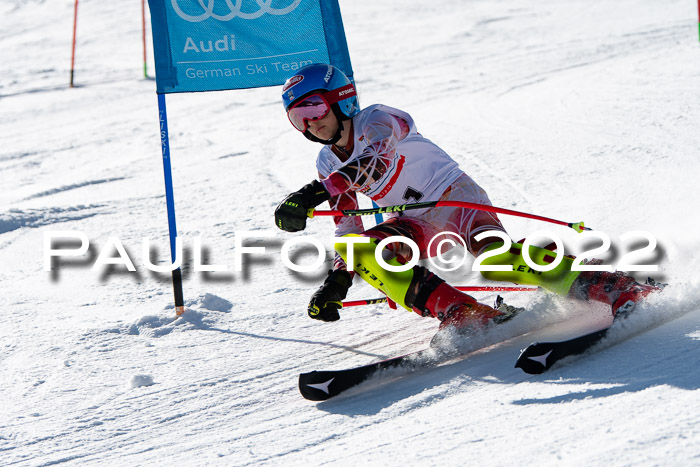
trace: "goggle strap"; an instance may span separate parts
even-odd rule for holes
[[[344,86],[327,92],[323,94],[323,96],[329,104],[333,104],[350,97],[356,96],[356,92],[355,88],[353,84],[349,84]]]

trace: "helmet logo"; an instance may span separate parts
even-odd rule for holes
[[[295,97],[292,90],[291,89],[288,93],[288,97],[290,101],[292,101],[296,98]]]
[[[331,66],[329,66],[326,74],[324,78],[325,83],[328,84],[332,76],[333,72],[333,67]]]
[[[304,79],[304,76],[300,75],[296,75],[288,79],[283,88],[283,92],[287,91],[287,90],[300,82]]]
[[[347,94],[351,94],[352,92],[354,95],[355,89],[352,87],[349,88],[344,90],[340,92],[339,91],[338,97],[341,97]]]

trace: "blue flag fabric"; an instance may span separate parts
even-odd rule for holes
[[[153,37],[157,90],[159,94],[183,92],[195,92],[270,86],[282,84],[294,70],[311,63],[329,63],[339,68],[352,79],[352,71],[338,0],[149,0]]]

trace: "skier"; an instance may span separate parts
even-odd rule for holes
[[[411,116],[403,111],[379,104],[360,110],[354,85],[342,71],[331,65],[313,64],[298,70],[283,86],[283,101],[289,120],[307,139],[324,145],[317,158],[318,178],[290,195],[275,209],[275,222],[280,229],[290,232],[302,231],[306,226],[307,210],[328,201],[332,209],[358,209],[357,192],[369,196],[379,207],[421,201],[463,201],[491,205],[486,192],[461,170],[456,162],[440,148],[419,133]],[[399,305],[422,316],[439,318],[441,330],[449,326],[465,331],[482,328],[490,322],[498,322],[509,318],[508,312],[479,303],[472,297],[455,289],[426,268],[418,265],[404,272],[389,271],[380,267],[374,256],[376,246],[383,239],[394,236],[410,238],[419,246],[422,258],[435,255],[437,251],[428,251],[428,241],[442,232],[457,234],[464,240],[470,253],[476,256],[504,245],[499,237],[474,238],[486,231],[506,232],[496,214],[472,209],[438,207],[397,213],[375,227],[365,230],[359,217],[335,217],[336,237],[363,237],[370,242],[354,244],[352,270]],[[488,258],[482,264],[514,265],[512,272],[484,271],[481,275],[493,280],[540,286],[552,292],[580,299],[600,301],[612,306],[613,316],[620,309],[633,307],[638,300],[658,288],[640,284],[622,273],[570,271],[573,258],[567,256],[554,270],[538,273],[527,266],[521,254],[522,244],[513,242],[510,250]],[[324,283],[312,297],[307,310],[311,318],[327,321],[338,321],[341,302],[345,297],[354,277],[348,271],[348,244],[337,243],[334,265]],[[411,259],[412,251],[404,242],[392,242],[382,252],[382,256],[391,266],[400,266]],[[538,264],[547,264],[557,255],[548,249],[530,246],[530,257]]]

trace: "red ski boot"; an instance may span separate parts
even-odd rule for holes
[[[482,329],[491,321],[500,318],[505,318],[508,314],[491,307],[477,302],[474,298],[453,288],[441,279],[430,272],[429,275],[420,288],[413,303],[413,310],[424,316],[432,316],[437,318],[441,321],[439,331],[451,325],[459,332],[469,332]]]
[[[634,278],[625,275],[621,272],[614,273],[586,271],[581,273],[572,286],[569,296],[584,300],[593,300],[611,305],[613,315],[630,312],[636,305],[640,301],[652,292],[660,291],[665,284],[658,284],[649,278],[646,284],[638,284]]]
[[[647,284],[640,284],[636,282],[622,292],[615,302],[612,305],[612,311],[614,316],[618,314],[624,314],[633,310],[638,302],[639,302],[652,292],[658,292],[664,287],[658,284],[655,284],[653,280],[647,280]]]

